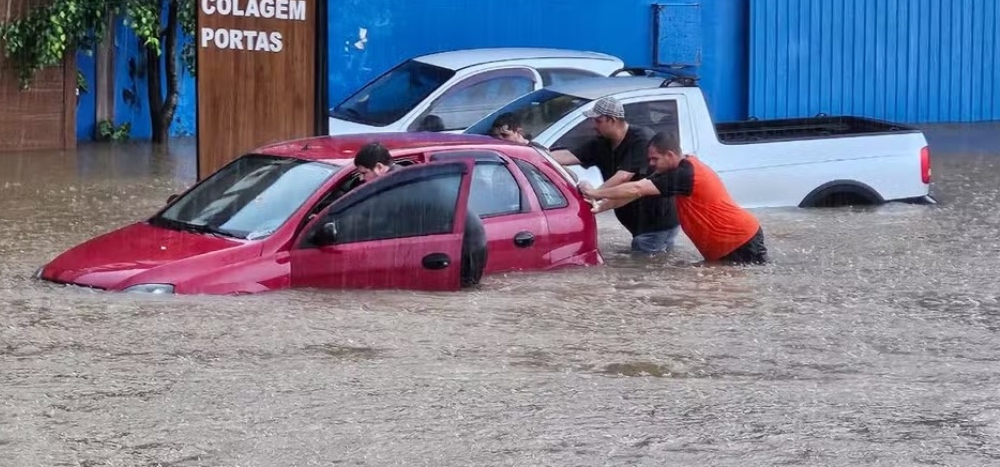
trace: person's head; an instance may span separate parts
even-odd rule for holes
[[[529,141],[524,136],[520,121],[516,115],[510,112],[505,112],[497,117],[494,121],[489,131],[489,135],[498,139],[526,144]]]
[[[684,157],[681,149],[679,140],[677,136],[671,132],[663,131],[655,134],[651,139],[648,148],[648,160],[650,165],[656,173],[661,173],[676,167]]]
[[[625,114],[623,106],[620,101],[612,97],[605,97],[596,101],[593,108],[584,112],[584,115],[591,121],[596,132],[601,136],[610,139],[617,140],[623,138],[627,130],[628,125],[625,119]]]
[[[421,121],[419,127],[419,131],[434,132],[440,132],[445,131],[445,126],[443,120],[440,116],[429,114],[424,117]]]
[[[393,163],[391,156],[387,148],[377,142],[372,142],[363,146],[357,153],[354,159],[354,163],[362,177],[363,181],[368,182],[382,175],[388,171]]]

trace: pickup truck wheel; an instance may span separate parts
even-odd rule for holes
[[[823,185],[814,190],[804,198],[799,207],[806,208],[854,206],[866,206],[884,204],[883,198],[870,187],[860,182],[845,180],[838,180]]]
[[[461,287],[466,288],[476,285],[481,281],[488,257],[487,238],[484,226],[479,216],[470,210],[467,213],[462,247],[460,272],[461,278]]]

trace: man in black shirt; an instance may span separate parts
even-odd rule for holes
[[[647,156],[648,145],[655,132],[648,128],[628,124],[622,104],[614,98],[606,97],[598,100],[593,109],[584,113],[593,123],[598,135],[575,149],[553,151],[551,156],[563,165],[579,164],[586,169],[597,165],[605,181],[600,188],[610,188],[627,182],[641,180],[653,174]],[[617,219],[633,236],[631,248],[634,252],[657,253],[672,247],[680,228],[673,197],[644,197],[629,203],[619,200],[605,200],[594,211],[599,212],[614,208]],[[584,182],[580,188],[593,189]]]

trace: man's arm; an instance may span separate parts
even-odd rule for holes
[[[577,157],[574,153],[568,150],[564,149],[558,149],[560,150],[551,151],[550,154],[558,163],[564,166],[569,165],[573,165],[581,163]]]
[[[682,161],[679,166],[664,173],[656,174],[638,181],[624,183],[617,186],[593,189],[588,186],[581,186],[581,193],[588,197],[596,199],[623,200],[627,203],[643,196],[670,196],[675,195],[690,196],[693,188],[694,178],[693,166],[687,161]]]
[[[609,210],[616,209],[627,204],[631,200],[614,200],[607,199],[596,202],[596,205],[592,208],[592,212],[596,214]]]
[[[619,170],[609,179],[604,182],[599,188],[608,188],[620,185],[621,184],[630,181],[635,173],[624,170]]]
[[[599,200],[608,200],[620,202],[623,205],[628,203],[643,196],[657,196],[661,195],[660,190],[648,179],[643,179],[638,181],[622,183],[616,186],[596,189],[582,188],[581,190],[585,196]]]
[[[553,158],[563,166],[578,164],[584,168],[588,168],[597,164],[598,145],[600,142],[598,138],[593,138],[576,147],[571,149],[560,149],[550,152]]]

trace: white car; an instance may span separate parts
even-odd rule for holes
[[[808,207],[853,204],[881,204],[889,201],[936,202],[929,194],[931,178],[930,155],[926,139],[920,130],[899,124],[851,116],[820,116],[809,118],[714,123],[702,93],[693,77],[669,76],[631,76],[583,79],[547,87],[512,101],[468,128],[465,133],[487,134],[493,120],[504,112],[513,112],[521,118],[526,137],[550,150],[564,148],[571,149],[597,134],[582,112],[592,108],[597,99],[611,95],[623,103],[627,121],[659,131],[670,131],[679,134],[683,151],[697,155],[719,174],[736,202],[744,207]],[[604,180],[596,167],[584,170],[578,165],[570,169],[581,179],[598,187]]]
[[[348,98],[329,110],[329,134],[428,131],[460,132],[487,114],[516,98],[543,87],[587,77],[608,76],[625,66],[621,58],[596,52],[538,48],[484,48],[440,52],[406,60],[367,84]]]

